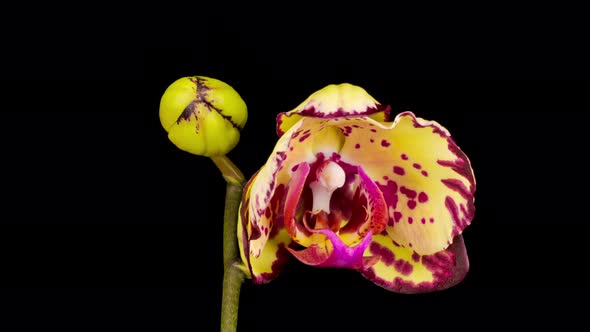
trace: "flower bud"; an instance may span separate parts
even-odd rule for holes
[[[209,157],[225,155],[237,145],[240,137],[240,132],[247,120],[247,106],[238,93],[229,85],[219,80],[201,76],[179,78],[168,87],[161,98],[159,114],[161,124],[168,133],[169,140],[179,148],[190,153]]]

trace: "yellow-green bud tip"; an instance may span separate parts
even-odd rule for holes
[[[240,137],[240,131],[244,126],[247,120],[247,106],[238,93],[229,85],[219,80],[201,76],[179,78],[168,87],[161,98],[159,114],[161,124],[168,133],[169,140],[179,148],[190,153],[209,157],[225,155],[237,145]]]

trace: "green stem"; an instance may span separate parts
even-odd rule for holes
[[[226,182],[236,184],[242,186],[245,180],[244,176],[237,166],[226,156],[222,155],[223,156],[215,156],[211,157],[212,160],[221,172]]]
[[[244,274],[236,265],[241,263],[237,241],[237,225],[239,205],[241,200],[243,185],[245,180],[242,174],[239,170],[226,156],[212,158],[222,173],[227,182],[223,230],[223,255],[224,271],[221,316],[221,332],[235,332],[237,328],[239,302],[241,286],[245,278]]]

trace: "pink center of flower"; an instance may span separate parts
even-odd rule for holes
[[[310,265],[328,267],[359,268],[363,258],[363,254],[373,234],[379,234],[385,227],[387,217],[386,206],[382,193],[361,167],[348,164],[339,160],[325,160],[322,155],[316,162],[299,164],[292,176],[285,204],[285,227],[295,241],[305,248],[301,250],[288,249],[291,253],[301,261]]]

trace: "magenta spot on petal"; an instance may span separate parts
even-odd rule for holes
[[[265,210],[265,214],[266,218],[270,218],[271,214],[271,212],[270,208],[268,208]]]
[[[384,185],[377,183],[377,185],[383,194],[384,199],[388,206],[393,208],[394,209],[398,208],[397,207],[398,197],[397,193],[398,187],[396,182],[391,180],[387,180],[387,183]]]
[[[407,204],[408,208],[413,209],[415,208],[417,204],[415,200],[408,200]]]
[[[279,164],[281,160],[285,160],[287,157],[286,152],[282,151],[276,152],[277,156],[276,160]]]
[[[384,264],[389,265],[393,264],[395,261],[395,257],[393,253],[387,248],[373,241],[370,245],[369,249],[371,253],[372,254],[376,256],[380,257]]]
[[[298,163],[297,165],[293,166],[291,170],[292,171],[294,172],[298,169],[299,165]]]
[[[428,197],[426,193],[424,192],[420,192],[418,196],[418,200],[420,203],[424,203],[424,202],[428,201]]]
[[[410,241],[409,243],[409,247],[413,247],[413,245]]]
[[[307,139],[310,135],[310,133],[306,133],[308,134],[305,134],[299,138],[299,142],[302,142]]]
[[[402,259],[398,259],[400,260],[396,260],[394,264],[394,268],[400,273],[407,276],[407,275],[411,274],[413,270],[413,266],[408,262]]]
[[[409,262],[403,259],[396,259],[395,255],[390,249],[375,242],[372,242],[369,247],[370,253],[381,260],[385,265],[389,266],[393,265],[394,268],[400,273],[404,275],[408,275],[412,273],[413,267]]]
[[[390,146],[390,144],[387,140],[383,139],[381,142],[381,146],[386,147]]]
[[[425,218],[421,218],[421,222],[422,224],[426,224],[426,219]]]
[[[408,224],[412,224],[413,222],[413,218],[411,217],[409,217],[407,218]]]
[[[417,169],[421,169],[421,165],[417,163],[413,163],[413,167]]]
[[[355,144],[355,148],[358,149],[360,149],[360,144],[356,143],[358,144]]]
[[[430,217],[432,218],[429,218],[429,222],[432,223],[434,223],[434,218]]]
[[[428,176],[428,172],[423,170],[422,169],[421,174],[426,177]]]
[[[464,198],[467,200],[471,199],[470,198],[471,193],[470,193],[468,188],[463,184],[463,182],[457,179],[442,179],[441,182],[450,189],[459,193]]]
[[[457,258],[455,253],[447,251],[442,251],[444,252],[439,252],[432,255],[427,255],[422,257],[422,264],[430,271],[431,271],[440,278],[446,279],[452,277],[454,268],[456,268]]]
[[[291,151],[293,151],[294,147],[293,149],[293,146],[290,146],[289,149]]]
[[[360,126],[356,124],[355,124],[351,126],[355,128],[360,128]]]
[[[374,143],[374,139],[371,138],[370,141],[372,143]]]
[[[340,128],[344,135],[344,136],[348,136],[350,135],[352,131],[352,127],[350,126],[345,126],[344,128]]]
[[[446,195],[445,202],[445,206],[449,212],[453,220],[454,224],[453,229],[452,236],[455,236],[459,234],[461,230],[463,230],[468,224],[470,220],[465,218],[465,214],[462,210],[463,214],[462,217],[460,213],[460,208],[452,197]],[[463,206],[461,203],[461,207]]]
[[[370,130],[370,131],[375,133],[376,131],[377,133],[377,130],[373,128],[371,129]]]
[[[267,229],[266,227],[264,230],[265,235],[268,235],[269,231],[268,227]]]
[[[404,175],[405,174],[405,170],[402,167],[396,166],[393,167],[393,172],[396,174],[400,175]]]
[[[383,176],[383,179],[387,181],[388,179],[389,181],[389,177],[386,175],[387,176]]]
[[[394,214],[394,218],[395,222],[399,223],[402,217],[402,216],[401,212],[397,211],[395,211]]]
[[[403,185],[400,189],[400,192],[408,197],[408,199],[415,199],[417,195],[416,191],[409,189],[404,186]]]
[[[401,158],[404,160],[408,160],[408,156],[405,154],[401,154]]]
[[[420,255],[418,253],[414,252],[412,255],[412,260],[415,262],[419,262],[420,258]]]

